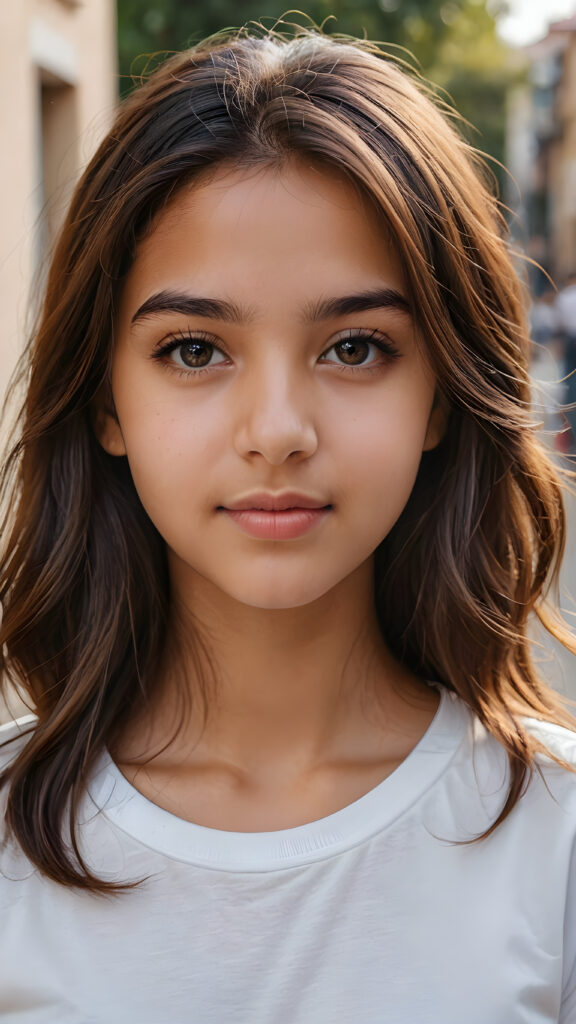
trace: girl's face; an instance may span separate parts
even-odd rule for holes
[[[370,571],[372,554],[399,517],[411,492],[423,450],[435,446],[443,433],[444,412],[434,401],[435,383],[417,339],[399,263],[368,205],[344,178],[316,167],[293,163],[281,169],[220,169],[207,181],[182,192],[162,214],[142,244],[126,281],[119,312],[111,387],[117,416],[103,412],[98,425],[100,442],[110,454],[127,455],[136,489],[148,514],[167,544],[172,571],[181,583],[197,584],[201,577],[237,601],[259,608],[296,608],[322,596],[360,570]],[[254,508],[267,504],[263,495],[293,509],[311,503],[318,510],[232,513],[238,503]]]

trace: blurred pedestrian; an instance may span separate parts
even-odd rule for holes
[[[531,333],[533,342],[539,345],[547,345],[558,339],[559,329],[559,315],[556,307],[557,293],[553,288],[547,288],[533,300],[530,313],[530,319]]]

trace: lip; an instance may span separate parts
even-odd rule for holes
[[[306,534],[323,521],[331,513],[331,506],[303,507],[292,507],[282,510],[267,510],[259,508],[237,509],[222,508],[221,511],[229,518],[246,534],[259,539],[277,541],[293,540]]]
[[[246,510],[255,511],[281,512],[288,510],[308,509],[317,510],[331,508],[330,503],[298,492],[287,491],[276,494],[264,492],[252,493],[232,503],[220,507],[229,512]]]

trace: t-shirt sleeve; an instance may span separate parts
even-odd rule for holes
[[[36,722],[36,716],[31,715],[6,723],[0,724],[0,774],[4,771],[15,759],[24,747]],[[0,790],[0,841],[3,840],[6,803],[9,788],[5,785]]]
[[[576,775],[554,768],[554,778],[562,781],[563,787],[557,794],[567,814],[564,820],[570,835],[571,854],[566,889],[564,912],[561,1006],[557,1024],[576,1024]],[[576,733],[554,723],[544,723],[528,718],[526,724],[529,731],[535,733],[549,750],[576,769]]]
[[[572,851],[571,865],[568,883],[565,919],[564,935],[563,980],[561,1009],[558,1024],[576,1024],[576,843]]]
[[[35,715],[28,715],[15,720],[0,724],[0,771],[4,769],[17,755],[25,744],[27,739],[37,720]]]

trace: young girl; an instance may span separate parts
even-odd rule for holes
[[[305,30],[294,36],[246,30],[219,36],[167,61],[121,108],[116,123],[83,176],[54,254],[42,316],[29,353],[27,390],[20,432],[3,474],[7,516],[1,584],[3,669],[35,712],[2,730],[4,842],[0,862],[0,1020],[76,1024],[548,1024],[576,1022],[576,720],[534,669],[526,625],[533,611],[559,636],[541,601],[563,550],[564,516],[558,477],[534,434],[527,371],[529,347],[521,290],[504,243],[504,224],[471,153],[420,85],[371,45]]]

